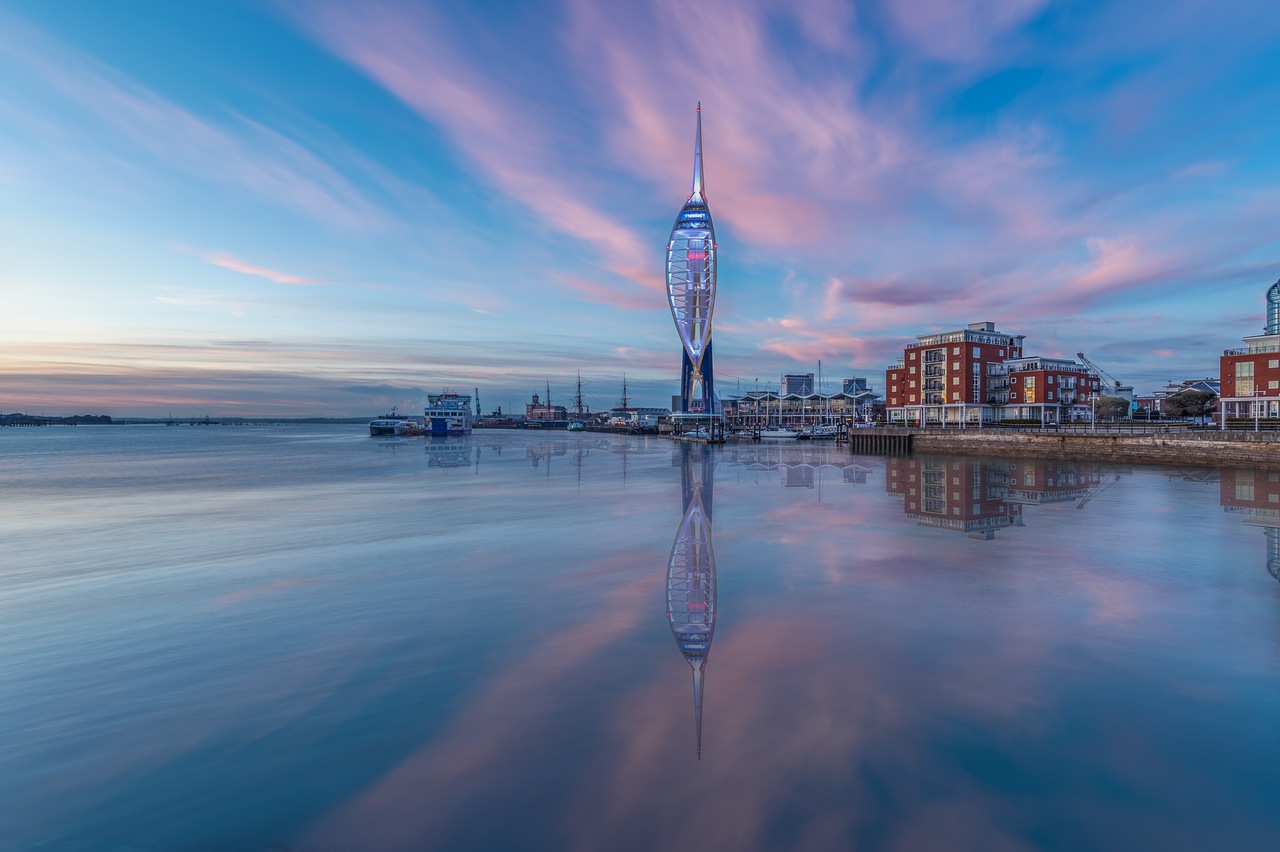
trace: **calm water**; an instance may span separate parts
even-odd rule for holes
[[[85,427],[0,430],[0,849],[889,850],[1280,849],[1280,582],[1280,478],[1273,474],[968,459],[860,457],[829,446],[686,448],[662,440],[559,433],[479,432],[469,440],[371,440],[361,427]],[[710,541],[674,547],[677,561],[714,554],[714,597],[680,597],[672,619],[715,624],[703,678],[702,759],[697,758],[693,668],[701,652],[678,647],[667,612],[673,543],[700,530]]]

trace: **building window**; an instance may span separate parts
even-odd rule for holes
[[[959,385],[960,383],[960,378],[960,376],[953,377],[953,385]]]
[[[916,370],[917,369],[913,366],[912,365],[909,369],[909,374],[915,375]]]
[[[915,388],[917,383],[913,380],[912,380],[908,383],[910,388]]]
[[[1011,377],[1011,383],[1016,384],[1020,383],[1020,377],[1015,375]]]
[[[1268,368],[1280,368],[1280,359],[1270,359],[1268,362]]]
[[[999,349],[998,351],[999,357],[1003,358],[1005,355],[1005,350],[1003,349]]]
[[[952,369],[955,370],[959,370],[960,368],[960,362],[953,362],[952,365]]]
[[[1280,381],[1270,380],[1268,383],[1268,389],[1280,389]]]
[[[1047,394],[1047,399],[1051,401],[1052,400],[1054,399],[1054,395],[1053,391],[1048,391]]]
[[[977,358],[981,358],[981,351],[979,347],[976,346],[972,348],[972,357]]]
[[[960,353],[960,346],[955,346],[957,347],[953,347],[952,354],[955,355],[959,355]]]
[[[1056,378],[1052,375],[1048,375],[1047,378],[1047,384],[1054,384],[1054,379]]]
[[[1235,392],[1236,396],[1247,396],[1254,394],[1254,365],[1252,361],[1243,361],[1235,363]]]

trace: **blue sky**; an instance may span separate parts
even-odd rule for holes
[[[54,413],[372,415],[394,404],[411,411],[428,391],[479,387],[484,408],[518,406],[550,383],[554,400],[568,400],[579,370],[593,409],[617,403],[624,374],[635,403],[666,404],[678,381],[680,346],[663,293],[663,249],[670,224],[689,191],[695,102],[702,101],[708,195],[722,252],[714,340],[721,393],[776,383],[781,372],[822,370],[826,379],[865,374],[882,391],[884,368],[914,336],[983,320],[1027,337],[1027,354],[1086,355],[1143,393],[1171,379],[1216,375],[1220,352],[1262,328],[1264,290],[1280,276],[1280,86],[1280,15],[1270,3],[921,0],[601,3],[102,2],[0,0],[0,409]]]

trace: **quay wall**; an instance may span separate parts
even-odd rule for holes
[[[1062,459],[1076,459],[1123,463],[1171,464],[1222,467],[1251,467],[1280,469],[1280,436],[1275,433],[1228,432],[1183,432],[1136,434],[1053,434],[988,430],[899,430],[909,434],[910,451],[919,453],[1029,456]],[[858,443],[851,440],[853,452],[860,451]]]

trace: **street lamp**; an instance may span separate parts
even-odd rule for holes
[[[1257,387],[1254,392],[1255,398],[1254,406],[1255,418],[1255,432],[1259,432],[1260,398],[1263,393],[1263,389],[1261,387]]]
[[[1095,391],[1091,397],[1092,412],[1091,415],[1091,431],[1096,432],[1097,417],[1096,412],[1097,392]]]

